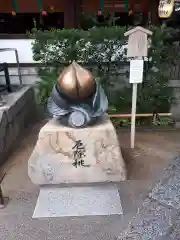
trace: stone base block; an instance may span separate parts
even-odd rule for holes
[[[73,129],[61,125],[55,120],[49,121],[40,131],[38,140],[34,150],[29,160],[28,169],[28,173],[31,180],[34,184],[41,185],[45,184],[78,183],[112,182],[122,181],[126,179],[126,174],[124,161],[121,152],[115,130],[108,116],[104,116],[96,125],[82,129]]]
[[[100,215],[106,215],[123,214],[120,197],[118,192],[118,188],[114,185],[106,185],[104,186],[97,186],[75,187],[52,187],[48,187],[48,186],[40,188],[40,192],[39,195],[33,216],[33,218],[56,217],[66,217],[70,216],[77,217],[81,216]]]

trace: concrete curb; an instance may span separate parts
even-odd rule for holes
[[[19,90],[10,94],[5,95],[4,98],[6,102],[6,104],[1,107],[0,108],[0,165],[1,165],[6,161],[9,152],[16,142],[18,142],[19,137],[25,128],[27,128],[29,123],[35,118],[36,114],[36,106],[35,101],[34,92],[33,88],[29,86],[24,86],[26,87],[23,87]]]

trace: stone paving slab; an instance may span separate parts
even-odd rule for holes
[[[68,187],[64,187],[64,188],[56,186],[51,186],[41,187],[39,195],[36,206],[34,211],[33,218],[54,217],[77,216],[77,217],[81,216],[102,215],[106,215],[123,214],[120,198],[117,186],[114,184],[110,185],[100,186]]]
[[[141,209],[140,207],[137,213],[132,219],[131,223],[129,225],[117,239],[120,240],[148,240],[157,239],[158,236],[163,236],[167,235],[169,228],[169,226],[172,226],[178,214],[176,210],[170,207],[166,206],[164,206],[153,199],[147,198],[146,199],[143,203]]]
[[[159,182],[152,191],[149,196],[163,204],[165,204],[171,206],[176,209],[180,209],[180,157],[176,158],[174,163],[170,165],[168,169],[165,172],[165,173]]]

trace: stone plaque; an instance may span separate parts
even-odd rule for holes
[[[54,120],[52,120],[45,125],[40,131],[38,140],[35,148],[29,160],[29,164],[28,168],[29,176],[32,182],[37,185],[48,184],[73,183],[88,183],[114,181],[122,181],[126,179],[125,164],[121,152],[115,130],[108,116],[104,116],[99,124],[82,129],[75,129],[63,126]]]

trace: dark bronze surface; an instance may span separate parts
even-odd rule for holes
[[[71,65],[64,69],[64,70],[61,74],[58,81],[60,89],[62,89],[65,94],[71,98],[76,99],[86,99],[96,91],[96,86],[95,81],[92,75],[89,71],[82,67],[74,61],[73,62]]]

